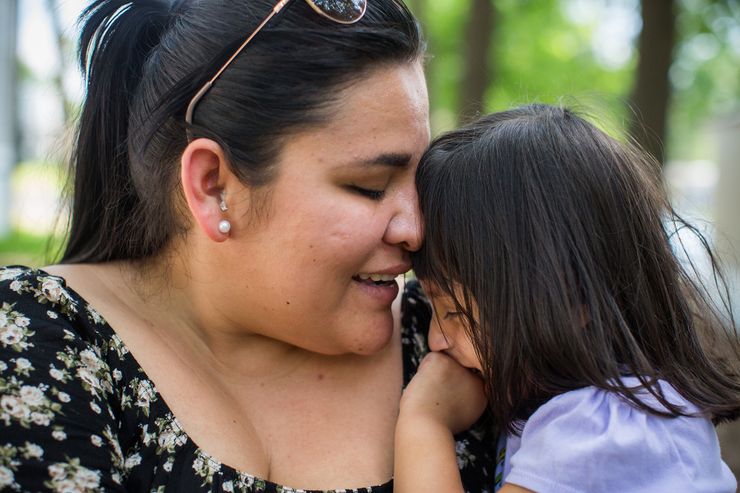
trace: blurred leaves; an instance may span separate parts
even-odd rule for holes
[[[641,29],[640,4],[638,0],[491,0],[495,7],[496,23],[491,35],[490,68],[491,83],[485,92],[484,111],[493,111],[532,101],[557,102],[566,96],[568,104],[582,104],[600,116],[619,123],[625,131],[629,117],[627,102],[633,87],[637,62],[636,42]],[[706,143],[702,141],[701,126],[724,112],[737,111],[740,100],[740,3],[736,0],[677,0],[677,38],[670,75],[672,95],[668,118],[668,158],[688,159],[706,156]],[[413,0],[410,7],[419,14],[424,25],[432,57],[428,66],[433,130],[435,135],[458,124],[458,115],[470,105],[462,100],[465,68],[465,31],[472,10],[473,0]]]

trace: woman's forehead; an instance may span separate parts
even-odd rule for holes
[[[373,71],[339,95],[329,119],[326,123],[315,128],[310,128],[291,137],[287,146],[315,156],[333,167],[361,167],[371,168],[377,165],[401,168],[416,164],[429,144],[429,118],[425,82],[422,71],[413,64],[400,64]]]

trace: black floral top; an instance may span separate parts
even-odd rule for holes
[[[153,384],[114,331],[96,311],[58,277],[23,267],[0,268],[0,491],[96,492],[100,491],[161,492],[165,491],[192,492],[292,493],[305,491],[286,487],[258,478],[220,463],[196,446],[179,424]],[[429,304],[421,294],[417,283],[411,281],[405,288],[403,306],[403,346],[405,383],[409,381],[427,349],[426,333],[431,315]],[[457,437],[458,460],[468,493],[493,491],[494,438],[484,432],[468,432]],[[382,485],[335,492],[392,493],[392,482]]]

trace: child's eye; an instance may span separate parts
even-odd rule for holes
[[[446,312],[443,318],[445,320],[452,318],[454,318],[459,317],[463,315],[463,313],[458,311],[450,311]]]
[[[385,194],[385,190],[377,190],[365,188],[358,186],[354,185],[350,185],[349,188],[353,191],[359,194],[372,200],[381,200]]]

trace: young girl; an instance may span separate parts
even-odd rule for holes
[[[430,353],[405,392],[396,431],[395,492],[461,492],[453,434],[467,428],[488,407],[492,424],[507,432],[498,477],[489,479],[491,492],[503,481],[500,492],[735,492],[737,482],[722,460],[713,424],[736,419],[740,411],[737,338],[733,321],[721,316],[704,289],[670,249],[670,231],[689,226],[674,214],[662,189],[657,165],[631,147],[620,143],[569,110],[537,104],[491,115],[436,140],[418,166],[417,181],[425,229],[425,246],[413,257],[414,269],[435,309],[429,335]],[[710,353],[723,349],[730,357]]]

